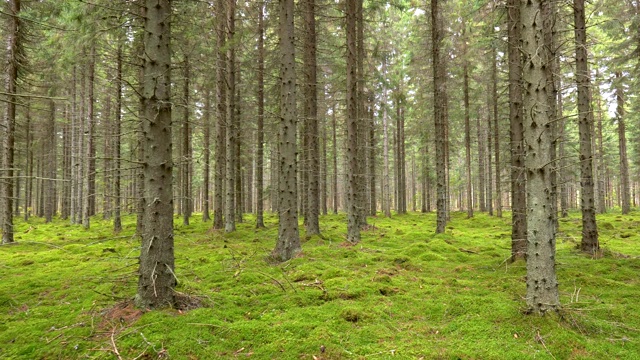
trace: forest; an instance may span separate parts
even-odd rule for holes
[[[630,0],[4,0],[0,6],[3,87],[0,94],[0,359],[234,359],[246,357],[265,359],[640,359],[639,269],[640,132],[636,89],[640,63],[640,1]]]

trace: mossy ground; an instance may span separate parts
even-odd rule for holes
[[[139,358],[207,359],[248,357],[262,359],[534,359],[640,359],[640,254],[639,215],[610,214],[599,217],[603,256],[597,260],[575,250],[580,238],[579,213],[561,220],[558,241],[557,267],[563,307],[561,316],[523,316],[525,285],[525,262],[507,263],[510,252],[510,214],[501,219],[480,214],[470,220],[460,213],[454,214],[445,234],[435,235],[435,214],[417,214],[372,218],[360,244],[352,246],[345,243],[345,220],[342,214],[321,217],[322,236],[304,239],[302,255],[288,262],[276,265],[268,260],[277,235],[276,217],[266,217],[267,229],[255,229],[251,217],[232,234],[210,231],[211,223],[202,223],[195,216],[190,226],[184,227],[176,217],[176,274],[180,282],[177,291],[199,301],[202,307],[187,311],[173,309],[143,313],[126,303],[136,293],[138,242],[132,235],[135,226],[133,217],[126,217],[122,234],[113,236],[110,223],[94,218],[90,232],[61,220],[46,225],[39,219],[16,223],[16,245],[0,246],[0,359]]]

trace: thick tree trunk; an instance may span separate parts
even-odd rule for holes
[[[555,235],[554,216],[551,205],[551,182],[552,162],[550,156],[551,138],[549,130],[550,122],[548,114],[548,97],[546,63],[549,59],[548,50],[544,45],[543,32],[544,16],[541,15],[543,0],[520,0],[521,10],[523,70],[524,92],[524,139],[527,150],[525,162],[527,177],[526,189],[527,199],[527,223],[532,231],[528,234],[527,261],[527,273],[526,282],[527,286],[526,301],[528,312],[541,315],[559,310],[560,307],[555,267]]]
[[[598,234],[595,213],[593,170],[592,139],[593,115],[591,108],[590,76],[588,67],[584,0],[574,0],[575,39],[576,43],[576,79],[578,90],[578,118],[580,145],[581,191],[582,233],[581,250],[594,255],[599,249]]]
[[[630,196],[629,173],[629,168],[627,154],[627,148],[625,124],[625,110],[624,105],[625,103],[621,72],[616,72],[616,78],[617,82],[615,88],[617,104],[616,113],[616,118],[618,125],[619,153],[620,161],[620,188],[621,208],[622,214],[628,214],[630,210]]]
[[[521,49],[522,45],[521,34],[520,7],[519,0],[508,0],[507,4],[508,18],[508,47],[509,69],[509,103],[511,166],[511,206],[512,212],[511,253],[511,260],[513,261],[519,258],[525,258],[527,249],[526,190],[525,192],[526,176],[524,169],[524,158],[523,135],[524,130],[522,101],[522,64]]]
[[[434,109],[436,153],[437,201],[437,220],[436,233],[444,233],[447,220],[447,192],[446,159],[447,157],[445,145],[447,120],[446,115],[446,71],[444,57],[441,53],[443,49],[444,30],[443,21],[441,13],[441,5],[446,1],[442,0],[432,0],[431,5],[432,27],[432,53],[434,96]]]
[[[82,224],[85,229],[90,229],[90,218],[95,212],[95,148],[94,143],[95,121],[95,99],[94,95],[95,81],[96,49],[95,45],[91,45],[88,69],[88,88],[86,122],[86,126],[83,135],[86,138],[84,150],[84,160],[86,161],[83,172],[83,194],[84,194],[82,206]]]
[[[145,154],[143,165],[144,170],[145,192],[144,230],[142,238],[140,260],[138,289],[135,301],[138,307],[150,309],[175,305],[174,288],[177,284],[174,267],[173,209],[172,176],[171,97],[170,91],[171,55],[170,47],[171,33],[171,0],[146,0],[146,11],[144,33],[144,63],[143,68],[144,78],[142,99],[144,107],[144,126],[143,126]]]
[[[357,57],[356,34],[356,2],[360,0],[346,0],[346,34],[347,54],[346,75],[347,79],[346,84],[347,129],[346,154],[348,166],[347,177],[347,241],[354,244],[360,242],[360,233],[359,212],[360,198],[358,177],[360,172],[358,141],[358,122],[357,99]]]
[[[280,261],[286,261],[297,255],[301,250],[298,225],[296,182],[297,173],[296,158],[297,144],[296,85],[294,30],[294,0],[279,0],[280,20],[279,26],[280,48],[280,65],[281,85],[279,153],[280,166],[278,211],[279,219],[279,225],[278,240],[271,256]]]

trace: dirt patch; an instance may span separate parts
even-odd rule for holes
[[[125,327],[137,321],[144,313],[143,311],[135,307],[133,300],[126,300],[115,304],[109,308],[103,309],[100,313],[101,319],[98,326],[98,329],[106,332],[110,331],[117,325]]]

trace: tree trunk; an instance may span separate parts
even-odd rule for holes
[[[95,212],[95,148],[94,144],[95,114],[95,99],[94,95],[95,81],[96,49],[95,45],[92,45],[90,51],[90,59],[88,67],[88,89],[86,123],[86,127],[83,133],[86,138],[85,144],[85,162],[83,176],[83,207],[82,224],[85,229],[90,229],[90,218]]]
[[[226,185],[225,208],[225,232],[232,232],[236,230],[236,223],[235,219],[236,211],[236,196],[235,192],[236,188],[236,161],[238,161],[236,152],[237,130],[235,124],[235,112],[236,108],[235,95],[236,76],[235,65],[235,46],[232,44],[228,46],[227,55],[227,72],[226,89],[227,93],[226,112],[227,121],[226,142]],[[227,38],[233,43],[235,31],[235,10],[236,0],[228,0],[227,7]]]
[[[338,168],[337,163],[338,165],[337,144],[337,123],[336,106],[335,101],[332,106],[332,147],[333,169],[333,177],[332,181],[333,189],[333,213],[336,214],[338,213]]]
[[[384,164],[382,182],[382,209],[386,217],[391,217],[391,204],[389,158],[389,123],[387,90],[383,84],[382,93],[382,100],[381,107],[382,105],[383,135],[383,157]],[[382,71],[384,77],[387,77],[387,67],[386,56],[383,56]]]
[[[543,31],[544,16],[540,17],[542,9],[542,0],[521,0],[522,55],[524,56],[523,74],[524,88],[524,139],[527,150],[525,161],[527,177],[526,189],[527,199],[527,224],[533,231],[529,234],[527,252],[527,291],[526,296],[527,312],[542,315],[548,312],[556,312],[560,307],[555,267],[555,229],[550,195],[552,164],[550,156],[551,138],[549,130],[550,122],[547,110],[549,107],[548,98],[546,62],[549,60],[548,49],[544,46]]]
[[[225,207],[224,204],[224,199],[226,172],[226,154],[227,110],[226,100],[227,96],[226,74],[227,64],[226,55],[224,51],[226,44],[226,25],[227,17],[225,9],[226,0],[217,0],[217,26],[216,30],[217,36],[217,56],[216,79],[217,118],[215,128],[216,132],[215,151],[214,197],[213,210],[214,214],[213,229],[223,229],[225,225],[224,216]]]
[[[509,103],[511,166],[511,198],[512,220],[511,245],[511,260],[514,261],[519,258],[525,258],[527,249],[527,234],[526,193],[525,189],[526,181],[526,175],[524,171],[524,158],[523,135],[524,129],[522,107],[522,64],[521,49],[522,45],[521,34],[520,8],[519,0],[508,0],[507,4],[508,16],[508,47],[509,69]]]
[[[377,212],[377,203],[376,180],[376,146],[377,146],[375,134],[375,122],[374,113],[373,94],[369,94],[368,99],[368,107],[367,116],[369,124],[369,168],[370,180],[369,184],[370,188],[370,209],[369,214],[372,216],[376,216]]]
[[[296,160],[297,142],[296,137],[297,133],[296,96],[296,82],[294,32],[294,0],[279,0],[280,20],[279,26],[280,48],[280,67],[281,87],[279,153],[280,166],[278,211],[279,219],[279,225],[278,240],[271,256],[280,261],[286,261],[297,255],[301,250],[298,225],[296,183],[297,171]]]
[[[346,92],[347,114],[346,119],[347,127],[346,134],[347,138],[346,145],[346,154],[348,166],[347,177],[347,241],[354,244],[360,242],[359,205],[360,205],[358,175],[360,174],[358,140],[357,84],[357,57],[356,34],[356,2],[360,0],[346,0],[346,25],[347,61],[346,65],[347,79],[346,83],[347,87]]]
[[[184,64],[183,100],[184,102],[184,114],[182,128],[182,150],[181,169],[182,179],[181,183],[182,189],[181,193],[182,193],[181,203],[183,219],[183,225],[189,225],[193,204],[192,203],[191,169],[192,148],[191,145],[191,129],[189,121],[189,108],[190,104],[189,100],[190,84],[190,68],[189,57],[185,55]]]
[[[21,67],[20,60],[23,55],[22,40],[22,34],[20,14],[20,0],[10,0],[8,5],[9,17],[8,26],[5,36],[7,36],[7,48],[5,70],[5,79],[6,107],[4,117],[1,126],[4,130],[5,135],[3,141],[3,147],[1,167],[6,169],[3,174],[4,179],[0,184],[0,201],[1,207],[0,212],[0,216],[3,244],[14,242],[13,215],[13,206],[14,166],[16,107],[16,96],[18,79],[21,71]]]
[[[46,143],[44,147],[46,151],[43,155],[45,162],[43,165],[45,169],[44,173],[46,178],[43,179],[44,191],[44,214],[46,223],[50,223],[52,220],[55,213],[55,189],[56,183],[55,179],[56,175],[56,135],[55,127],[56,109],[55,102],[50,99],[49,101],[49,118],[46,125],[45,139]],[[51,91],[53,97],[55,92]]]
[[[500,155],[500,138],[499,125],[498,102],[498,91],[497,87],[498,85],[497,54],[497,45],[492,42],[492,52],[491,50],[492,58],[492,88],[491,90],[494,126],[493,129],[494,137],[495,177],[496,199],[496,217],[502,217],[502,195],[501,178]]]
[[[477,140],[478,150],[478,190],[477,188],[478,196],[479,208],[480,212],[485,212],[487,209],[487,205],[486,198],[485,194],[487,193],[486,178],[486,168],[485,164],[486,154],[486,138],[483,125],[481,121],[482,113],[482,109],[479,114],[476,118]]]
[[[467,217],[472,219],[473,215],[472,179],[471,170],[471,148],[470,125],[470,110],[469,87],[469,64],[467,50],[466,24],[463,18],[462,25],[462,29],[463,73],[464,118],[465,136],[465,161],[466,173]]]
[[[441,53],[443,49],[444,30],[443,21],[441,13],[441,4],[445,0],[432,0],[431,5],[432,27],[432,52],[434,99],[434,109],[436,153],[437,201],[437,220],[436,233],[444,233],[447,220],[447,189],[446,166],[446,159],[447,155],[445,151],[446,125],[447,120],[446,115],[446,71],[444,57]]]
[[[576,43],[576,79],[578,90],[578,118],[580,145],[581,191],[582,233],[581,250],[594,255],[599,249],[598,233],[595,214],[594,189],[593,177],[592,132],[593,114],[591,110],[590,76],[588,67],[584,0],[574,0],[575,39]]]
[[[204,111],[203,115],[204,129],[204,155],[203,184],[203,219],[202,217],[203,222],[207,222],[211,220],[210,213],[210,190],[211,184],[210,180],[211,166],[211,90],[209,86],[205,85],[206,87],[204,93]]]
[[[117,62],[116,67],[117,71],[116,78],[116,103],[114,127],[114,141],[113,148],[114,160],[113,199],[114,210],[113,219],[114,233],[118,233],[122,231],[121,207],[122,203],[121,178],[121,135],[123,96],[122,90],[123,60],[122,44],[120,43],[117,50]]]
[[[258,26],[258,71],[257,75],[258,89],[257,99],[258,103],[257,126],[256,172],[256,228],[264,228],[264,182],[264,107],[265,103],[264,94],[265,51],[264,44],[264,3],[259,3]]]
[[[171,5],[170,0],[146,0],[146,11],[144,31],[144,63],[143,68],[144,78],[142,98],[144,109],[144,126],[143,126],[145,154],[143,165],[144,170],[145,192],[144,230],[141,247],[138,290],[135,300],[137,306],[150,309],[175,305],[174,288],[177,284],[174,268],[174,248],[173,227],[172,158],[170,73],[171,69],[170,33]]]
[[[305,217],[306,231],[306,236],[320,234],[319,221],[319,163],[318,122],[317,88],[316,39],[315,0],[305,0],[304,20],[305,24],[304,47],[304,61],[306,81],[305,88],[305,111],[304,118],[307,124],[307,154],[308,160],[307,171],[307,188],[303,196],[307,196],[307,205]]]
[[[627,155],[626,134],[625,126],[624,91],[622,81],[622,76],[621,72],[616,72],[616,78],[617,82],[615,88],[617,104],[616,113],[616,118],[618,125],[619,153],[620,161],[620,185],[621,189],[620,193],[621,201],[621,208],[622,214],[628,214],[630,210],[630,197],[629,174],[629,168]]]

